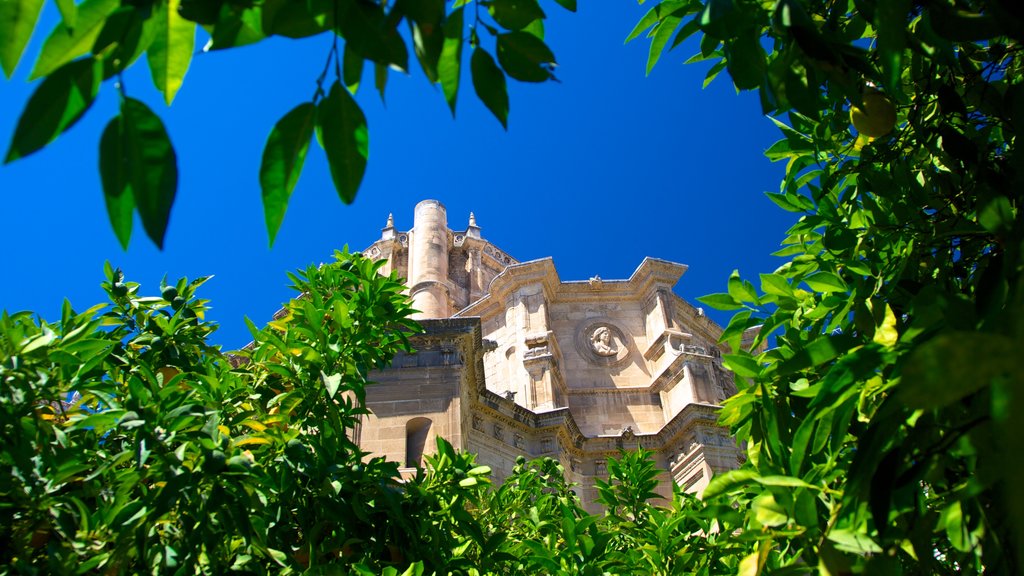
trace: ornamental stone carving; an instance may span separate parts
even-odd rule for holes
[[[595,321],[591,320],[580,327],[577,332],[576,345],[579,352],[590,363],[607,366],[615,366],[625,363],[629,356],[629,350],[627,337],[616,325],[604,320]]]

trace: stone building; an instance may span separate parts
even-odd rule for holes
[[[411,474],[441,435],[458,448],[477,453],[479,462],[492,466],[496,483],[510,473],[517,456],[559,458],[588,508],[595,509],[595,478],[606,477],[606,461],[620,450],[640,446],[653,450],[663,471],[661,493],[671,494],[670,480],[692,492],[700,492],[714,473],[738,467],[743,455],[725,429],[715,425],[720,403],[735,391],[731,372],[724,371],[716,341],[722,329],[671,290],[687,269],[684,265],[647,257],[627,280],[561,281],[550,257],[520,263],[483,238],[472,214],[465,230],[449,230],[445,207],[433,199],[417,204],[411,231],[397,231],[390,216],[380,238],[363,252],[369,257],[387,259],[384,270],[405,277],[425,332],[413,340],[417,353],[395,357],[392,367],[371,377],[378,383],[367,389],[367,405],[371,411],[354,434],[362,449],[401,462]]]

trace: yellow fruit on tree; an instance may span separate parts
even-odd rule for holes
[[[850,121],[859,134],[872,138],[877,138],[885,135],[892,131],[896,123],[896,108],[892,101],[883,93],[874,89],[868,89],[862,94],[861,103],[852,103],[850,110]]]

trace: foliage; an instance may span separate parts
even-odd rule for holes
[[[510,0],[456,1],[450,6],[443,0],[305,0],[86,0],[76,5],[73,0],[55,0],[62,18],[43,44],[29,79],[43,78],[23,111],[5,157],[5,164],[39,151],[85,116],[104,81],[118,78],[145,55],[154,85],[169,106],[182,85],[191,62],[198,31],[209,40],[204,50],[227,50],[249,45],[273,36],[300,39],[329,34],[334,40],[326,60],[309,102],[300,103],[274,125],[265,147],[259,173],[267,228],[271,244],[281,224],[292,192],[300,176],[313,131],[326,156],[336,190],[345,204],[355,200],[369,155],[369,136],[366,118],[353,97],[361,83],[367,63],[373,69],[374,86],[384,98],[389,70],[408,71],[410,47],[428,82],[439,85],[454,115],[461,82],[464,46],[469,44],[470,74],[476,95],[506,128],[509,111],[506,76],[525,83],[552,80],[555,56],[544,42],[544,11],[536,0]],[[122,108],[100,138],[100,173],[112,229],[125,248],[130,240],[133,210],[138,212],[148,237],[161,248],[177,188],[178,164],[171,140],[159,117],[139,100],[128,96],[123,82],[115,81]],[[35,28],[43,0],[5,0],[0,3],[0,66],[10,79]],[[577,0],[555,0],[561,7],[575,12]]]
[[[309,268],[291,276],[302,296],[288,303],[285,317],[254,333],[255,343],[241,355],[226,355],[205,342],[215,327],[202,319],[207,302],[194,295],[206,278],[163,286],[159,297],[141,297],[139,286],[108,267],[105,287],[112,302],[77,314],[67,303],[59,323],[36,322],[29,313],[3,314],[0,324],[0,428],[4,449],[0,455],[0,552],[4,573],[141,573],[219,573],[240,569],[254,573],[289,572],[344,557],[375,568],[401,561],[390,554],[396,537],[407,532],[394,525],[411,494],[399,490],[397,464],[365,457],[346,435],[364,410],[361,402],[369,371],[384,366],[396,351],[408,349],[407,333],[417,328],[407,317],[410,309],[397,278],[378,275],[379,263],[341,252],[337,264]]]
[[[789,260],[773,273],[760,275],[760,288],[734,273],[726,292],[703,299],[708,305],[738,310],[723,336],[735,352],[724,362],[749,384],[726,405],[721,418],[750,449],[747,467],[714,479],[706,494],[709,508],[733,502],[748,515],[736,528],[748,542],[742,573],[1020,573],[1024,543],[1024,492],[1018,483],[1024,469],[1013,455],[1013,440],[1022,437],[1024,382],[1017,351],[1024,349],[1023,226],[1024,156],[1016,141],[1024,127],[1024,9],[1009,0],[846,1],[662,0],[652,7],[629,38],[646,33],[651,40],[648,68],[690,36],[699,33],[699,52],[689,62],[709,61],[708,82],[725,69],[738,90],[758,90],[764,110],[785,136],[765,152],[770,159],[788,162],[780,192],[767,194],[782,209],[801,215],[776,254]],[[763,324],[753,349],[739,349],[742,331]],[[864,114],[878,108],[895,119],[864,125]],[[849,118],[875,136],[858,135]],[[763,352],[756,346],[771,339],[776,346]]]
[[[208,303],[195,295],[207,278],[160,285],[160,296],[142,297],[139,286],[108,266],[104,286],[112,301],[78,314],[66,303],[60,322],[46,323],[25,312],[0,316],[0,497],[0,574],[203,574],[239,571],[248,573],[457,574],[659,574],[726,573],[737,565],[735,537],[718,546],[720,526],[738,526],[742,514],[729,507],[705,508],[693,496],[676,493],[670,509],[652,506],[658,471],[648,451],[625,452],[608,460],[609,480],[599,483],[600,500],[610,512],[600,517],[586,513],[556,459],[519,460],[502,486],[491,489],[489,470],[439,437],[436,450],[413,477],[402,479],[397,464],[362,452],[349,438],[361,415],[368,372],[385,366],[418,327],[406,318],[411,310],[397,278],[378,275],[380,263],[343,252],[335,263],[290,274],[298,294],[244,351],[229,355],[205,342],[216,327],[202,319]]]

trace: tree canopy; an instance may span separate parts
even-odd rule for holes
[[[771,200],[799,217],[778,253],[789,261],[755,283],[734,273],[725,292],[704,297],[705,304],[737,311],[722,337],[733,349],[725,364],[747,383],[723,408],[722,419],[749,451],[744,468],[716,477],[699,502],[679,494],[670,509],[645,502],[651,464],[641,454],[623,454],[600,493],[610,512],[600,520],[579,511],[553,462],[521,463],[514,480],[499,489],[435,501],[432,495],[481,485],[470,457],[442,448],[422,481],[430,490],[387,491],[393,471],[380,461],[375,483],[359,494],[403,517],[432,520],[409,532],[426,542],[453,544],[396,555],[384,534],[351,566],[464,573],[506,572],[727,574],[792,573],[850,574],[955,573],[1017,574],[1024,548],[1024,463],[1014,456],[1014,439],[1024,437],[1024,378],[1017,355],[1024,348],[1023,219],[1024,155],[1015,144],[1024,123],[1024,8],[1011,0],[663,0],[653,5],[629,38],[650,41],[648,70],[687,46],[699,50],[688,62],[709,62],[708,82],[725,70],[737,90],[754,90],[783,135],[767,158],[786,162],[786,177]],[[408,44],[426,73],[454,106],[465,60],[477,95],[503,124],[507,121],[507,77],[528,82],[549,80],[553,56],[543,43],[543,10],[536,0],[361,2],[126,2],[89,0],[77,6],[58,1],[65,19],[44,46],[33,74],[44,78],[27,106],[6,157],[9,162],[38,150],[85,114],[100,84],[146,53],[156,84],[171,100],[187,65],[184,29],[202,25],[211,31],[211,49],[229,49],[273,35],[336,34],[317,93],[280,120],[268,141],[261,170],[268,229],[275,232],[313,134],[325,150],[340,197],[351,202],[366,162],[366,125],[350,95],[354,70],[370,62],[382,91],[389,67],[408,68]],[[92,520],[87,506],[54,512],[40,505],[4,524],[23,545],[32,543],[38,523],[68,517],[26,562],[45,561],[41,546],[69,546],[80,530],[105,526],[97,554],[75,549],[90,570],[114,558],[153,566],[188,548],[158,538],[187,538],[140,520],[155,510],[171,513],[161,487],[137,480],[154,444],[132,444],[120,461],[86,428],[69,427],[42,406],[54,406],[58,396],[19,396],[18,386],[65,392],[86,373],[101,385],[130,387],[98,398],[154,397],[158,375],[145,362],[119,376],[114,340],[75,345],[76,327],[105,322],[68,312],[56,330],[16,317],[6,318],[4,377],[15,410],[3,429],[25,446],[6,480],[58,475],[33,487],[48,495],[77,489],[85,468],[59,469],[72,431],[110,463],[101,473],[125,475],[143,500],[117,516]],[[159,118],[125,94],[120,114],[103,133],[101,171],[113,228],[121,238],[137,209],[149,236],[160,244],[174,190],[175,158]],[[184,571],[233,566],[242,556],[301,567],[319,563],[337,542],[319,532],[298,559],[264,540],[276,527],[250,526],[224,509],[222,523],[240,531],[211,550],[196,548]],[[306,352],[289,357],[272,326],[258,349],[289,358],[286,368],[240,376],[220,359],[193,371],[203,383],[283,379],[330,398],[338,391],[332,370],[289,371],[292,363],[324,361]],[[197,447],[190,470],[225,470],[285,465],[270,457],[288,445],[229,452],[216,443],[249,434],[240,415],[236,428],[199,427]],[[42,0],[7,0],[0,15],[0,61],[8,75],[17,62]],[[171,322],[154,301],[140,300],[111,271],[110,286],[116,306],[135,301],[143,315],[121,319],[121,338],[148,338],[125,354],[151,354],[158,334],[134,331]],[[363,477],[331,468],[303,498],[356,488]],[[321,316],[346,328],[325,301],[295,304],[296,321]],[[149,421],[127,407],[102,425],[131,431]],[[344,414],[311,442],[333,441],[344,455]],[[743,350],[739,335],[755,325],[772,348]],[[195,339],[185,356],[212,353]],[[45,447],[44,457],[32,459],[30,446]],[[41,462],[52,462],[42,475],[29,473]],[[239,499],[260,498],[240,487]],[[164,548],[142,546],[156,537]],[[92,371],[115,370],[107,380]]]

